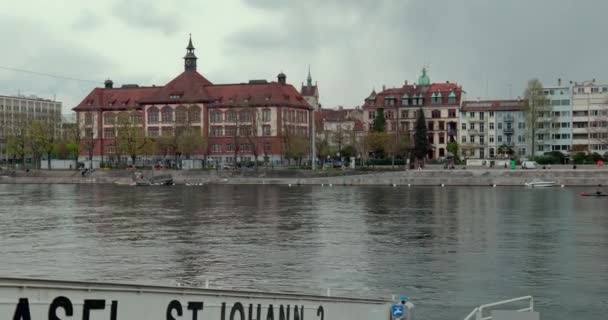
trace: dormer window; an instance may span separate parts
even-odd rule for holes
[[[266,96],[265,99],[265,101],[270,101],[271,97],[270,96]]]
[[[456,102],[456,95],[453,90],[448,97],[448,103],[451,104],[455,104]]]
[[[177,94],[173,94],[169,96],[169,99],[180,99],[181,97],[181,95]]]
[[[402,105],[405,106],[409,105],[409,97],[406,93],[402,98]]]

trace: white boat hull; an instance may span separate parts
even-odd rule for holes
[[[539,182],[533,182],[525,183],[523,184],[527,187],[534,187],[532,188],[539,187],[552,187],[558,185],[554,182],[546,181],[543,181]]]

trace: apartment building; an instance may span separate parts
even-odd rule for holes
[[[488,159],[497,158],[506,158],[511,156],[524,157],[531,153],[526,136],[526,120],[524,112],[524,100],[484,100],[482,101],[464,101],[460,113],[460,128],[458,136],[461,157],[466,158]]]
[[[580,83],[574,83],[572,90],[572,152],[596,152],[602,154],[608,152],[608,84],[600,85],[593,80]]]
[[[4,96],[0,95],[0,161],[6,161],[9,157],[6,146],[6,140],[8,136],[24,134],[24,130],[32,121],[36,120],[49,121],[56,125],[58,131],[61,126],[61,112],[62,104],[61,102],[40,98],[34,95],[26,96],[21,95],[13,96]]]

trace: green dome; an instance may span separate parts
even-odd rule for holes
[[[419,78],[418,81],[418,85],[430,85],[430,79],[427,74],[426,69],[427,68],[423,68],[422,70],[422,74]]]

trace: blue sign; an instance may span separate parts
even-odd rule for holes
[[[400,318],[404,316],[404,306],[402,305],[393,305],[391,309],[392,316],[396,318]]]

